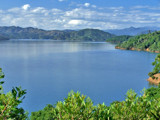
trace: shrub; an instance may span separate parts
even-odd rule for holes
[[[26,90],[22,90],[21,87],[16,87],[14,88],[9,92],[5,94],[3,91],[3,87],[2,86],[4,82],[5,81],[1,81],[0,84],[0,119],[6,120],[11,119],[19,120],[23,120],[27,119],[27,114],[25,114],[25,112],[23,108],[18,108],[18,106],[21,102],[22,104],[22,102],[24,98],[25,93],[26,95]],[[4,78],[4,75],[1,68],[0,69],[0,77],[1,79]]]

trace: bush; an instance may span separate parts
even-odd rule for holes
[[[154,79],[156,78],[157,80],[158,78],[153,76],[156,75],[154,74],[160,73],[160,54],[158,54],[155,59],[155,60],[152,64],[154,67],[151,73],[150,71],[148,75]]]
[[[27,119],[27,115],[24,110],[23,108],[18,108],[18,106],[21,102],[22,104],[22,102],[24,98],[25,93],[26,95],[26,90],[22,90],[21,87],[16,87],[14,88],[9,92],[5,94],[3,91],[3,87],[2,86],[4,82],[5,81],[1,81],[0,84],[0,119],[6,120],[11,119],[19,120],[23,120]],[[0,79],[4,78],[4,75],[1,68],[0,69]]]
[[[159,97],[160,91],[160,87],[158,88],[151,88],[147,90],[145,90],[143,95],[141,96],[137,96],[137,95],[133,90],[129,90],[126,95],[126,99],[124,101],[120,102],[119,101],[113,102],[110,106],[106,106],[103,102],[103,104],[99,104],[96,106],[93,105],[93,103],[90,98],[86,98],[86,96],[80,94],[79,92],[75,93],[73,92],[69,93],[67,98],[65,98],[64,102],[57,102],[56,106],[48,105],[44,108],[44,109],[37,112],[32,112],[31,116],[31,120],[118,120],[137,120],[142,119],[151,120],[160,119],[160,95]],[[153,91],[151,90],[154,89]]]

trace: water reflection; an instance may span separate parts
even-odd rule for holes
[[[58,53],[69,53],[74,52],[99,50],[114,50],[114,45],[109,43],[99,42],[70,42],[47,40],[33,40],[28,42],[27,40],[11,40],[9,41],[4,41],[0,42],[1,51],[4,51],[2,52],[1,52],[1,56],[6,57],[18,57],[27,58],[33,56],[38,56],[43,54]]]

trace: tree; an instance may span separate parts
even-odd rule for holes
[[[148,75],[154,79],[155,79],[154,75],[158,73],[160,73],[160,54],[158,54],[155,59],[155,60],[152,64],[154,67],[152,71],[152,73],[151,71]]]
[[[3,87],[2,86],[4,83],[4,81],[0,81],[0,119],[7,120],[15,119],[16,120],[23,120],[27,119],[27,116],[23,108],[19,108],[18,106],[21,102],[22,104],[22,102],[24,98],[25,93],[26,95],[26,90],[22,90],[21,87],[16,87],[12,89],[12,90],[5,94],[3,91]],[[4,75],[1,68],[0,69],[0,79],[4,78]]]

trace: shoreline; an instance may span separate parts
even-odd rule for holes
[[[160,81],[160,73],[158,73],[153,76],[158,78],[159,79],[154,79],[151,77],[150,77],[146,80],[148,81],[152,84],[157,85],[159,85]]]
[[[148,48],[144,50],[133,48],[128,49],[116,46],[115,45],[115,49],[126,50],[139,51],[143,51],[155,53],[160,53],[160,51],[150,51],[150,49]]]

